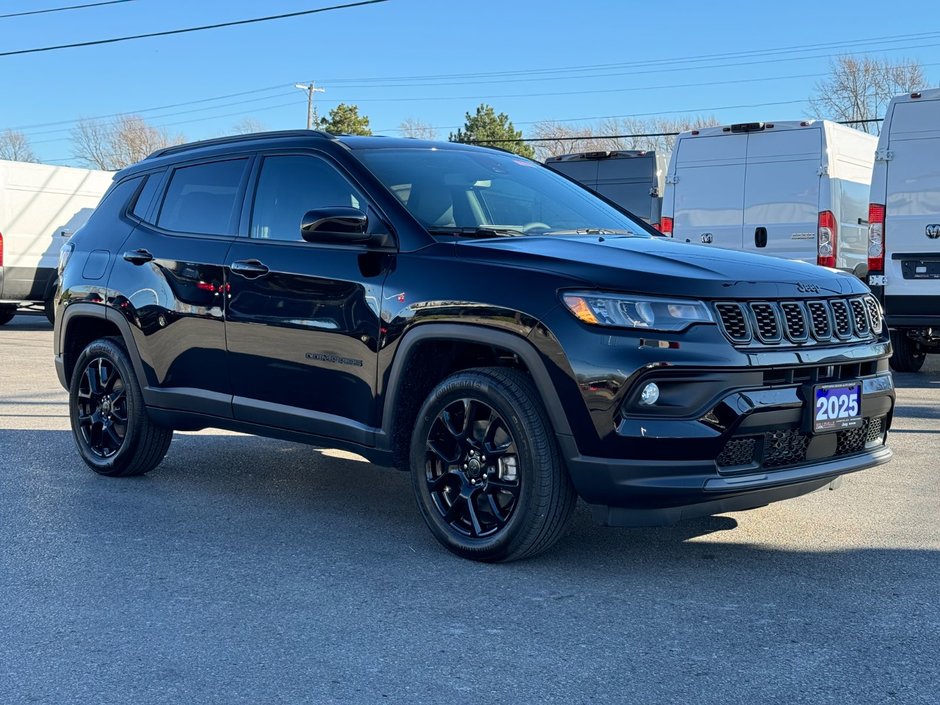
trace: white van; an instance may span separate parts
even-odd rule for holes
[[[550,157],[544,162],[546,166],[580,183],[638,216],[654,227],[659,228],[666,165],[664,156],[656,151],[620,150],[575,153]]]
[[[56,283],[56,271],[59,251],[69,236],[84,224],[112,182],[114,173],[66,167],[0,160],[0,325],[9,322],[21,307],[42,307],[51,321]]]
[[[926,353],[940,353],[940,88],[895,97],[888,106],[879,141],[870,194],[870,213],[869,284],[882,303],[891,332],[894,352],[890,362],[897,371],[917,371],[924,364]]]
[[[683,241],[810,262],[865,275],[867,264],[868,213],[867,202],[877,138],[833,122],[819,121],[755,122],[687,131],[678,135],[666,178],[661,231]]]

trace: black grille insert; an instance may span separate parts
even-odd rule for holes
[[[865,302],[870,322],[870,329],[873,333],[878,334],[882,332],[882,317],[880,308],[875,298],[869,295],[865,297]]]
[[[806,319],[802,305],[795,302],[786,302],[781,304],[781,308],[783,313],[787,337],[794,342],[801,342],[806,341],[808,337]]]
[[[741,343],[747,342],[751,339],[751,335],[745,314],[741,305],[737,303],[719,303],[716,307],[719,314],[720,321],[726,335],[732,342]]]
[[[808,308],[810,313],[814,338],[820,341],[829,341],[832,337],[832,326],[830,318],[829,308],[824,301],[812,301],[808,303]]]
[[[768,343],[779,342],[781,339],[781,333],[775,306],[769,303],[752,303],[750,307],[753,314],[756,325],[757,337],[763,342]]]
[[[842,339],[848,339],[852,335],[852,330],[848,306],[844,300],[837,299],[829,302],[833,313],[834,326],[836,335]]]

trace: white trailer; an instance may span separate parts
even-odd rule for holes
[[[52,301],[57,283],[56,274],[59,250],[71,235],[84,224],[112,182],[113,173],[68,167],[0,160],[0,324],[7,323],[21,307],[43,307],[48,317],[52,319]]]
[[[832,122],[812,121],[757,122],[687,131],[678,136],[667,173],[663,206],[662,231],[683,241],[798,260],[834,267],[864,276],[867,265],[867,200],[876,145],[876,137]]]
[[[879,140],[870,194],[870,216],[869,284],[882,303],[892,336],[893,349],[892,366],[899,371],[918,371],[923,364],[927,353],[940,353],[940,88],[895,97],[888,106]]]

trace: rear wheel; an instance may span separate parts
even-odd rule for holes
[[[891,367],[897,372],[918,372],[922,367],[926,358],[926,353],[922,347],[902,330],[890,330],[893,353],[890,360]]]
[[[16,306],[2,306],[0,309],[0,325],[3,325],[9,322],[16,314]]]
[[[412,436],[411,461],[413,485],[420,511],[435,537],[448,549],[463,557],[487,562],[508,561],[529,557],[550,548],[563,534],[576,502],[576,495],[561,458],[555,439],[538,394],[527,375],[516,370],[501,368],[478,368],[455,373],[435,388],[422,407]]]
[[[158,465],[166,454],[172,438],[172,430],[156,426],[148,416],[133,368],[124,346],[113,338],[98,339],[88,345],[79,357],[70,383],[70,420],[75,441],[85,463],[99,474],[115,477],[124,477],[144,474]]]

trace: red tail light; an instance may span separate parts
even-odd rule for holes
[[[665,235],[672,237],[673,235],[673,218],[669,217],[663,216],[659,226],[659,230]]]
[[[817,244],[817,264],[821,266],[830,267],[836,267],[837,243],[837,226],[835,218],[831,211],[821,211],[818,217]]]
[[[869,204],[868,263],[869,274],[882,274],[884,270],[885,234],[884,226],[885,222],[885,206],[880,204]]]

